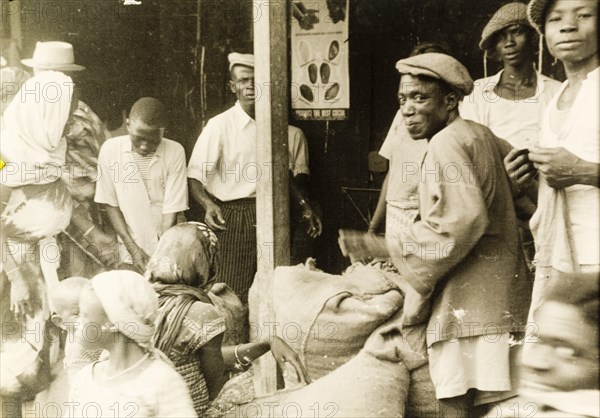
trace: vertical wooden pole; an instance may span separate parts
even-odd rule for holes
[[[288,99],[287,0],[253,0],[254,20],[254,41],[256,96],[257,156],[262,172],[257,187],[257,218],[258,270],[255,282],[256,294],[250,302],[252,332],[258,337],[272,337],[276,326],[272,303],[272,286],[274,267],[281,265],[289,265],[290,255],[288,169]],[[262,393],[272,393],[277,387],[276,364],[271,356],[263,356],[259,365],[261,380],[261,387],[256,389]]]

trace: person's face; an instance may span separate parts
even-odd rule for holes
[[[433,81],[425,81],[411,75],[406,74],[401,76],[400,84],[398,94],[400,109],[410,136],[414,139],[430,139],[445,126],[450,116],[450,107],[447,99],[448,95],[445,94],[439,84]]]
[[[496,56],[506,65],[517,66],[530,62],[534,59],[534,51],[531,36],[531,32],[525,27],[521,25],[515,24],[501,30],[495,36],[495,46],[494,48]]]
[[[255,96],[255,91],[254,68],[238,65],[237,65],[233,67],[231,74],[231,80],[229,83],[231,91],[235,94],[240,103],[243,107],[248,106],[254,106]]]
[[[588,59],[598,54],[597,29],[597,10],[598,6],[596,0],[555,0],[548,8],[545,19],[544,33],[549,51],[556,58],[568,63],[577,63]]]
[[[536,323],[538,327],[539,339],[538,343],[531,343],[530,348],[523,357],[523,379],[525,383],[533,384],[549,391],[570,391],[584,389],[599,389],[599,366],[598,359],[599,353],[597,328],[588,323],[576,306],[550,301],[543,305],[536,316]]]
[[[148,156],[156,151],[163,137],[164,132],[164,128],[161,128],[149,125],[142,121],[136,118],[127,120],[127,126],[132,145],[132,150],[138,154],[144,156]]]
[[[101,345],[109,339],[111,334],[109,328],[111,324],[109,319],[100,301],[92,287],[90,286],[83,289],[80,297],[79,306],[79,317],[78,321],[79,327],[83,329],[83,336],[89,341],[97,343]]]

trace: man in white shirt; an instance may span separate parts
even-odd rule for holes
[[[261,175],[269,175],[270,167],[258,165],[256,155],[256,140],[254,73],[254,56],[250,54],[229,53],[230,88],[238,100],[233,107],[209,120],[195,145],[188,167],[189,184],[192,196],[205,210],[205,223],[212,229],[219,232],[221,259],[219,270],[219,280],[228,284],[240,298],[243,303],[247,303],[247,295],[257,269],[256,216],[256,187]],[[294,177],[309,175],[305,136],[298,134],[298,129],[290,127],[288,136],[290,168]],[[321,233],[321,222],[304,197],[296,193],[297,189],[292,185],[292,197],[302,206],[310,224],[308,234],[314,238]]]
[[[167,118],[165,106],[155,98],[145,97],[137,101],[132,107],[127,124],[129,134],[109,139],[103,144],[98,158],[99,178],[96,187],[95,201],[106,206],[109,218],[119,238],[119,253],[121,261],[132,265],[136,271],[143,273],[150,255],[152,254],[162,233],[175,224],[178,213],[187,209],[187,189],[184,147],[176,142],[163,137]]]

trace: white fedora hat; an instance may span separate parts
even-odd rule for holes
[[[80,65],[74,64],[74,55],[73,46],[69,43],[57,41],[52,41],[50,42],[37,42],[32,58],[22,59],[21,62],[28,67],[40,69],[63,71],[80,71],[85,69],[85,67]]]

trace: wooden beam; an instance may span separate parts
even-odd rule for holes
[[[288,0],[254,0],[254,43],[256,94],[257,157],[262,173],[257,186],[257,218],[258,270],[254,285],[258,291],[250,306],[252,326],[262,337],[271,336],[275,326],[275,320],[272,304],[272,284],[274,268],[280,265],[290,265],[290,237],[288,171],[288,62],[287,40],[288,22],[287,18],[288,8]],[[263,356],[259,365],[261,386],[256,390],[261,393],[271,393],[277,389],[276,364],[271,356]]]

